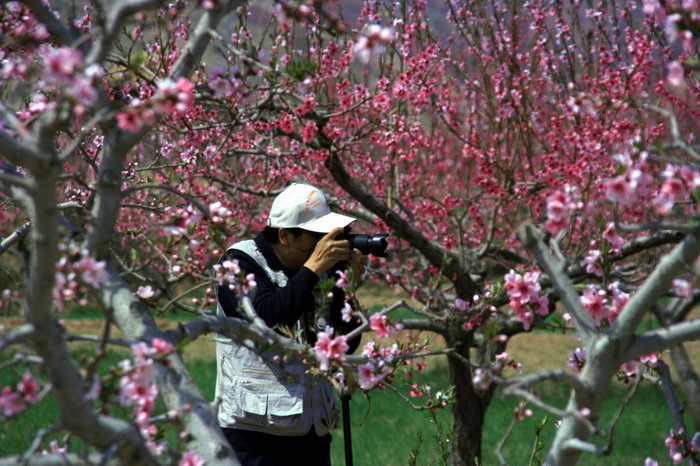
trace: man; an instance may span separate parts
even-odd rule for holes
[[[293,184],[277,196],[270,210],[267,228],[254,239],[236,243],[227,250],[227,258],[237,260],[244,274],[253,273],[257,284],[251,299],[257,314],[272,328],[287,328],[301,335],[304,341],[312,345],[316,341],[316,329],[331,326],[339,333],[346,333],[358,325],[354,322],[348,324],[342,320],[341,313],[345,300],[342,290],[335,286],[329,304],[319,315],[315,315],[319,280],[338,265],[353,269],[357,278],[364,272],[365,260],[359,250],[350,250],[349,241],[336,239],[354,219],[330,211],[323,194],[318,188],[304,184]],[[243,465],[330,465],[330,429],[336,427],[339,415],[334,394],[326,381],[311,376],[302,362],[293,360],[280,365],[274,351],[258,352],[249,341],[240,343],[217,341],[217,379],[218,421]],[[227,286],[217,288],[220,315],[237,316],[238,297]],[[352,352],[360,344],[358,338],[349,343]]]

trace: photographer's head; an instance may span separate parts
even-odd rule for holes
[[[318,188],[304,184],[293,184],[280,193],[273,202],[268,219],[268,225],[264,233],[283,265],[291,270],[295,271],[306,265],[317,273],[325,272],[338,261],[347,259],[350,244],[345,241],[332,241],[344,228],[355,220],[354,218],[331,212],[323,194]],[[316,246],[325,235],[331,241],[324,241],[321,251],[316,251]],[[335,243],[344,243],[345,251],[339,254],[340,245]]]

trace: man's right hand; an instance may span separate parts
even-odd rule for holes
[[[348,240],[336,240],[335,238],[344,232],[344,228],[338,226],[321,238],[316,245],[309,258],[304,265],[320,277],[324,273],[329,270],[337,263],[350,259],[351,252],[350,248],[350,244]]]

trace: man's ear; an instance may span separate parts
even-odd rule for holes
[[[278,231],[278,235],[279,243],[285,246],[289,245],[290,236],[290,232],[287,229],[281,228]]]

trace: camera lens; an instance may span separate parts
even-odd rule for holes
[[[350,249],[358,249],[364,255],[372,254],[378,257],[388,257],[386,251],[388,244],[386,239],[388,235],[384,234],[369,235],[363,234],[351,234],[342,236],[342,239],[347,239],[350,243]]]

